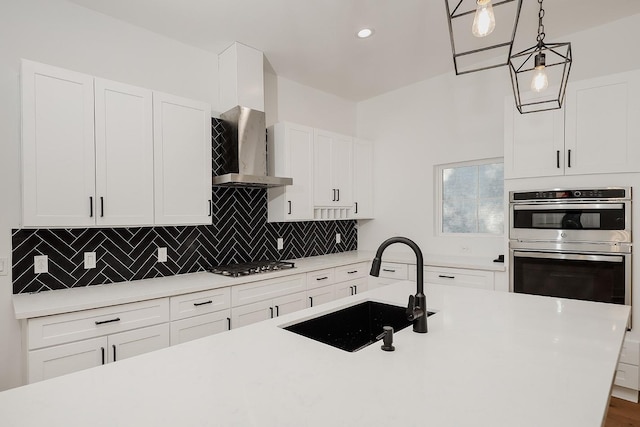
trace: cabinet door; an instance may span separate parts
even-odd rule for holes
[[[314,206],[333,206],[337,198],[337,193],[334,185],[332,173],[332,149],[333,137],[330,133],[319,130],[315,130],[314,139]]]
[[[640,119],[640,70],[582,81],[569,83],[566,104],[566,147],[567,151],[566,174],[633,172],[640,171]]]
[[[232,308],[231,313],[231,326],[233,329],[255,323],[272,318],[275,314],[270,300],[266,301],[262,301],[255,303]]]
[[[153,225],[153,157],[152,94],[149,90],[101,79],[95,79],[96,184],[97,210],[97,225]]]
[[[170,343],[170,332],[169,323],[133,330],[112,335],[108,337],[108,362],[113,362],[153,351],[168,347]]]
[[[277,176],[290,177],[294,180],[292,185],[267,189],[269,202],[268,209],[269,222],[276,222],[306,220],[313,220],[313,128],[289,123],[278,123],[271,128],[268,134],[268,149],[269,173]]]
[[[36,350],[28,351],[28,383],[44,380],[104,364],[106,361],[107,337],[102,337]]]
[[[564,171],[565,152],[564,147],[564,109],[525,114],[520,114],[516,109],[511,97],[505,99],[504,140],[504,174],[506,179],[515,178],[562,175]]]
[[[313,307],[332,301],[336,299],[335,290],[334,286],[327,286],[323,287],[317,288],[307,291],[307,307]]]
[[[297,293],[276,298],[272,301],[272,305],[275,312],[274,316],[279,316],[295,312],[303,309],[307,307],[307,303],[306,292]]]
[[[331,160],[331,164],[333,179],[333,186],[337,189],[336,206],[345,207],[352,207],[353,203],[353,143],[352,138],[340,135],[335,135],[332,146]]]
[[[368,288],[368,279],[366,278],[362,278],[345,282],[339,283],[335,285],[335,293],[336,299],[343,298],[357,294],[357,293],[366,291]]]
[[[353,144],[354,161],[353,178],[353,202],[352,217],[358,219],[369,218],[373,218],[373,145],[370,141],[356,140]]]
[[[22,65],[22,122],[23,226],[87,226],[95,224],[95,162],[94,139],[94,100],[93,77],[71,71],[23,60]]]
[[[211,138],[211,110],[208,104],[154,92],[153,97],[154,132],[155,208],[155,223],[161,225],[196,224],[211,224],[212,163]]]
[[[343,207],[351,207],[353,199],[353,148],[352,139],[348,137],[317,129],[314,134],[314,206]]]
[[[488,271],[459,269],[436,267],[424,267],[424,281],[430,283],[457,286],[490,290],[494,290],[494,276],[493,272]]]
[[[175,345],[196,339],[226,331],[230,329],[231,321],[231,311],[229,309],[221,311],[188,318],[171,322],[171,345]]]

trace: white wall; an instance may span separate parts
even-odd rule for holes
[[[415,240],[425,253],[480,256],[492,258],[499,254],[505,254],[504,237],[491,238],[471,237],[465,239],[437,236],[435,232],[434,205],[434,177],[433,166],[439,164],[503,156],[503,104],[505,96],[512,96],[509,74],[505,67],[456,77],[452,72],[359,103],[357,114],[358,136],[375,141],[375,220],[359,222],[359,248],[374,249],[386,238],[396,235],[404,235]],[[640,38],[640,14],[631,17],[557,40],[571,42],[574,58],[570,81],[639,68],[640,56],[631,46],[631,41]],[[395,252],[406,252],[405,248],[393,246]],[[468,247],[471,251],[462,253],[462,246]]]

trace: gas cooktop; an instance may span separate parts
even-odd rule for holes
[[[207,268],[206,270],[210,272],[232,277],[238,277],[247,275],[264,273],[286,269],[295,268],[295,264],[293,262],[281,261],[257,261],[253,262],[236,264],[232,264]]]

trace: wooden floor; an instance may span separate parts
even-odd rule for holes
[[[612,397],[610,401],[605,427],[640,427],[640,404]]]

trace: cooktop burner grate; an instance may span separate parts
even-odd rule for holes
[[[286,269],[295,268],[295,264],[293,262],[281,261],[257,261],[253,262],[236,264],[232,264],[207,268],[206,270],[210,272],[232,277],[238,277],[247,275],[264,273]]]

